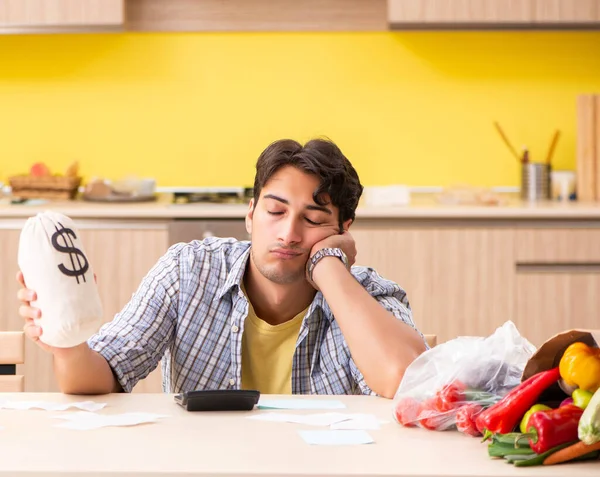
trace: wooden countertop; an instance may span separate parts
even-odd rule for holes
[[[357,412],[373,414],[388,421],[380,430],[368,431],[375,443],[355,446],[315,446],[306,444],[297,433],[299,429],[327,429],[298,424],[262,421],[246,419],[250,412],[188,413],[174,403],[172,394],[134,394],[92,396],[93,401],[109,403],[100,413],[149,412],[169,415],[155,423],[129,427],[111,427],[86,431],[57,428],[53,425],[64,421],[51,418],[58,412],[35,410],[0,410],[0,447],[2,454],[0,461],[0,476],[57,477],[67,475],[126,477],[198,476],[341,477],[391,476],[420,477],[528,477],[532,476],[557,477],[598,477],[599,462],[571,464],[547,467],[517,468],[489,458],[485,444],[454,431],[440,432],[403,428],[393,421],[390,400],[365,396],[305,396],[301,399],[339,399],[348,406],[339,412]],[[70,396],[59,394],[2,394],[1,398],[9,400],[68,402],[86,400],[90,397]],[[302,414],[308,411],[282,411]],[[255,410],[250,413],[272,412]]]
[[[600,220],[600,203],[557,202],[525,203],[515,199],[508,200],[506,204],[499,206],[455,205],[444,205],[437,203],[432,197],[420,197],[415,199],[407,206],[374,207],[361,205],[357,210],[357,219],[517,219],[537,219]],[[164,195],[154,202],[138,203],[96,203],[80,201],[55,201],[37,205],[16,205],[0,201],[0,219],[11,218],[27,218],[47,209],[57,210],[73,218],[104,219],[163,219],[186,218],[223,219],[242,219],[247,211],[247,204],[171,204],[169,195]]]

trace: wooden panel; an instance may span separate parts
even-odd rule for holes
[[[596,201],[596,169],[600,152],[596,150],[597,143],[596,134],[600,126],[596,126],[596,99],[594,95],[579,95],[577,99],[577,156],[576,160],[577,176],[576,180],[577,196],[579,201]]]
[[[98,25],[122,25],[124,21],[124,7],[123,0],[3,0],[0,4],[0,27],[15,26],[37,26],[41,27],[62,26]]]
[[[430,348],[435,347],[437,344],[437,336],[433,334],[425,334],[424,336],[427,343]]]
[[[22,364],[24,361],[24,345],[25,341],[23,332],[12,332],[8,331],[2,332],[0,330],[0,364]]]
[[[387,30],[386,0],[201,0],[127,0],[126,5],[127,28],[131,30],[152,31],[292,31]]]
[[[105,321],[110,321],[131,297],[144,276],[168,248],[168,233],[166,229],[115,229],[93,230],[80,228],[81,237],[89,259],[98,278],[98,285],[104,309]],[[1,255],[4,273],[0,274],[0,296],[2,309],[0,315],[0,331],[17,331],[23,329],[23,321],[18,314],[19,303],[16,297],[18,285],[14,277],[18,269],[17,260],[18,243],[20,230],[1,229],[0,234]],[[51,356],[29,340],[25,342],[25,364],[17,366],[17,372],[26,376],[25,387],[27,392],[48,391],[57,391],[58,387],[54,376]],[[140,383],[142,389],[146,386],[156,390],[156,382],[160,382],[160,371],[158,368],[152,375]]]
[[[358,252],[356,264],[373,267],[380,275],[397,283],[406,291],[416,324],[423,333],[434,334],[441,338],[439,329],[429,310],[431,284],[429,280],[433,266],[432,262],[431,243],[432,239],[431,232],[425,229],[405,229],[398,227],[390,228],[378,223],[358,222],[351,227],[350,231],[355,240]]]
[[[513,231],[509,229],[455,228],[424,228],[418,229],[388,228],[381,224],[366,225],[357,223],[351,230],[357,244],[358,253],[357,264],[372,266],[383,276],[396,282],[406,290],[417,326],[424,333],[436,334],[440,343],[461,335],[487,336],[512,316],[513,309],[512,305],[514,288],[514,252]]]
[[[20,375],[15,376],[0,376],[0,393],[7,392],[24,392],[24,376]]]
[[[595,200],[600,202],[600,94],[595,95],[594,122],[595,129],[594,134],[595,139],[594,148],[595,155],[594,156],[595,182]],[[600,18],[600,6],[598,14]]]
[[[564,22],[579,23],[596,22],[599,20],[600,0],[536,0],[534,17],[536,22]]]
[[[516,231],[516,260],[520,263],[600,263],[600,229],[549,229],[522,229]]]
[[[436,320],[440,331],[434,330],[443,341],[463,335],[487,336],[507,320],[511,319],[514,294],[514,271],[512,266],[514,262],[513,231],[498,229],[443,229],[434,232],[433,266],[430,303],[432,319]]]
[[[521,333],[535,345],[539,346],[546,340],[556,333],[573,328],[579,328],[598,329],[598,311],[600,307],[600,273],[568,273],[564,274],[554,273],[519,273],[516,280],[516,303],[515,322]]]
[[[507,0],[503,1],[493,0],[388,0],[389,21],[393,24],[426,23],[455,23],[459,24],[478,23],[527,23],[532,21],[534,7],[533,0]]]

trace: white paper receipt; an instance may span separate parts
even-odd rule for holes
[[[73,408],[85,411],[94,412],[103,409],[106,405],[106,403],[98,403],[91,401],[86,401],[66,403],[62,403],[39,401],[4,401],[0,400],[0,409],[15,410],[26,410],[37,409],[49,411],[64,411]]]
[[[336,412],[309,414],[296,414],[273,412],[262,412],[248,417],[248,419],[275,422],[282,422],[311,425],[314,426],[330,426],[331,429],[348,430],[376,430],[380,429],[381,425],[387,422],[369,414],[349,414]]]
[[[257,406],[260,409],[281,409],[312,410],[321,410],[342,409],[346,407],[340,400],[320,400],[288,399],[259,399]]]
[[[78,413],[65,414],[54,416],[53,418],[66,420],[67,422],[55,425],[58,427],[77,430],[89,430],[98,429],[104,427],[116,427],[133,426],[146,423],[155,423],[158,419],[163,418],[168,416],[158,414],[138,412],[134,412],[108,415],[85,412],[76,412]]]

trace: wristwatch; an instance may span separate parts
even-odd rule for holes
[[[307,262],[307,272],[308,278],[311,283],[314,283],[312,275],[315,267],[318,262],[325,257],[330,256],[339,258],[347,269],[350,270],[349,262],[347,256],[341,248],[322,248],[315,253]]]

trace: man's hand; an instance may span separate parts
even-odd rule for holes
[[[25,320],[25,324],[23,328],[25,335],[45,351],[55,355],[68,353],[78,347],[66,348],[59,348],[48,345],[39,340],[43,332],[42,328],[36,325],[34,319],[38,319],[42,318],[41,310],[31,306],[31,301],[37,300],[37,295],[35,291],[27,288],[24,279],[23,273],[19,270],[15,278],[21,287],[17,293],[17,297],[21,304],[19,311],[19,315]],[[95,273],[93,278],[97,281]]]
[[[19,315],[25,319],[24,331],[26,336],[36,343],[39,347],[48,352],[53,353],[55,349],[39,340],[42,333],[42,329],[34,323],[34,319],[38,319],[41,318],[41,311],[37,308],[31,306],[30,302],[36,300],[37,298],[35,291],[27,288],[25,284],[23,275],[21,271],[19,271],[16,277],[17,281],[21,287],[18,291],[17,296],[18,300],[22,303],[19,309]]]
[[[316,243],[311,249],[310,256],[311,258],[318,250],[325,248],[339,248],[343,250],[348,259],[350,267],[355,263],[357,253],[356,246],[353,236],[347,231],[341,234],[334,234]]]
[[[43,333],[42,328],[35,323],[34,319],[39,319],[43,322],[41,310],[31,306],[31,302],[36,300],[37,296],[35,291],[27,288],[23,275],[20,270],[15,278],[21,287],[18,291],[17,296],[20,302],[19,315],[25,320],[24,331],[27,337],[37,344],[40,348],[52,354],[54,358],[54,367],[58,383],[62,392],[68,394],[104,394],[112,392],[119,392],[121,388],[106,360],[96,352],[91,350],[86,341],[73,347],[64,348],[54,347],[43,343],[40,339]],[[95,273],[93,278],[97,281]]]

